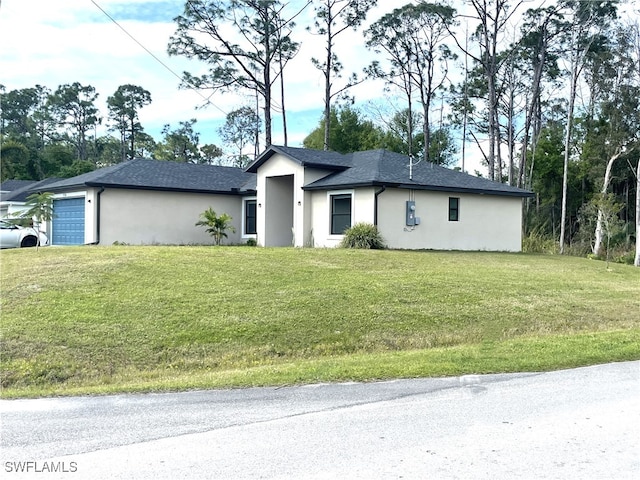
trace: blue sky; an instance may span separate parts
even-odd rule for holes
[[[54,90],[61,85],[76,82],[94,87],[99,95],[97,103],[106,117],[106,100],[120,85],[135,84],[151,92],[152,104],[141,110],[141,123],[148,133],[159,139],[162,127],[167,123],[176,128],[182,120],[198,119],[194,129],[200,133],[201,143],[220,143],[216,130],[224,121],[225,114],[245,104],[249,104],[252,99],[232,94],[217,94],[210,99],[213,106],[203,107],[202,93],[180,90],[178,76],[185,70],[197,74],[204,64],[179,57],[169,57],[166,52],[169,37],[176,31],[173,19],[183,11],[184,0],[161,1],[123,0],[2,0],[0,7],[0,81],[8,91],[42,85]],[[322,55],[322,42],[301,32],[302,50],[288,68],[286,93],[289,134],[289,145],[300,146],[303,138],[319,124],[323,103],[323,81],[321,73],[311,65],[310,57]],[[345,33],[344,44],[350,47],[338,53],[342,61],[351,67],[347,72],[362,70],[369,60],[358,33]],[[353,92],[361,103],[381,95],[381,86],[369,84]],[[283,143],[281,120],[276,115],[273,123],[274,143]],[[104,122],[96,133],[103,135],[108,133]],[[381,0],[388,10],[395,2]],[[116,25],[101,9],[105,10],[120,26]],[[380,14],[374,13],[370,18],[378,18]],[[149,54],[138,42],[153,54]]]

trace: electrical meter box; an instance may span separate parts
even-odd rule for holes
[[[414,226],[419,224],[419,219],[416,218],[415,212],[416,208],[415,205],[415,201],[407,201],[406,204],[406,225],[409,226]]]

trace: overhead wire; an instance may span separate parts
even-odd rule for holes
[[[97,8],[119,28],[132,40],[168,71],[182,82],[183,78],[138,40],[94,0],[90,0]],[[212,94],[207,97],[197,88],[191,85],[187,84],[187,88],[195,92],[204,100],[205,104],[209,105],[215,108],[226,116],[228,113],[210,100]]]

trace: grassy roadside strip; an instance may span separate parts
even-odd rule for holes
[[[142,392],[178,391],[218,388],[242,388],[262,386],[279,386],[331,382],[357,381],[362,382],[404,378],[439,377],[478,374],[526,372],[541,372],[613,362],[639,360],[640,329],[633,330],[572,335],[523,338],[497,343],[490,343],[423,350],[347,355],[289,362],[279,362],[246,368],[207,372],[192,372],[189,376],[169,370],[156,370],[152,372],[126,371],[99,384],[68,385],[60,386],[15,388],[2,393],[4,399],[80,395],[93,395]]]

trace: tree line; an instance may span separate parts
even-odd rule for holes
[[[526,9],[531,3],[517,0],[467,0],[456,8],[444,3],[414,2],[395,7],[378,18],[368,18],[377,0],[187,0],[168,44],[168,54],[197,60],[208,68],[204,74],[183,73],[181,88],[196,88],[213,95],[229,92],[243,93],[256,101],[231,112],[220,132],[237,165],[244,165],[272,141],[273,113],[277,105],[287,145],[286,79],[290,63],[300,52],[302,31],[313,34],[323,46],[321,58],[308,58],[309,66],[321,72],[325,85],[317,94],[325,109],[318,127],[305,139],[304,146],[345,152],[370,148],[387,148],[423,160],[449,165],[459,154],[463,171],[470,144],[481,154],[487,178],[533,190],[537,196],[524,208],[527,240],[556,245],[561,252],[619,253],[640,251],[638,236],[640,152],[640,25],[620,15],[623,0],[557,0]],[[2,93],[3,175],[41,177],[51,165],[59,165],[61,175],[116,162],[140,155],[169,160],[216,163],[224,156],[220,146],[200,144],[192,119],[173,129],[167,124],[158,143],[145,134],[136,113],[151,101],[149,92],[134,85],[123,85],[108,100],[110,129],[119,135],[90,139],[89,131],[99,122],[93,88],[73,83],[49,92],[43,86]],[[352,87],[375,79],[383,81],[394,107],[386,110],[379,103],[371,114],[353,107]],[[339,56],[352,46],[341,41],[348,30],[357,30],[374,60],[361,72],[350,72]]]

